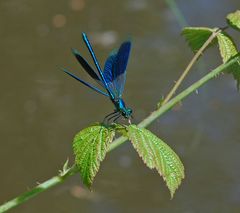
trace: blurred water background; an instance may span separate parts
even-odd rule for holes
[[[57,174],[68,157],[73,162],[71,143],[74,134],[91,123],[102,120],[104,116],[113,110],[112,104],[104,97],[86,88],[60,71],[59,67],[67,67],[86,80],[91,81],[70,52],[70,48],[75,47],[90,61],[90,57],[81,39],[81,32],[87,32],[102,66],[110,51],[130,36],[133,42],[132,50],[128,67],[127,80],[124,95],[127,105],[133,108],[136,123],[156,108],[156,104],[171,87],[193,55],[184,40],[180,35],[181,27],[165,1],[129,0],[116,1],[102,0],[33,1],[27,0],[0,0],[0,65],[1,69],[0,86],[0,202],[2,203]],[[240,94],[236,90],[236,85],[231,76],[224,75],[210,82],[184,101],[182,105],[167,113],[149,127],[156,134],[171,146],[179,155],[184,163],[186,171],[186,178],[172,201],[164,182],[157,173],[146,168],[129,142],[108,154],[97,176],[91,193],[83,187],[79,176],[71,177],[64,183],[46,192],[10,212],[19,213],[67,213],[82,212],[91,213],[112,212],[117,213],[126,212],[203,213],[240,212],[240,135]],[[240,8],[240,2],[235,0],[190,0],[180,0],[176,2],[190,26],[222,27],[226,25],[225,20],[226,14]],[[192,72],[181,87],[183,89],[221,63],[217,48],[208,50],[203,58],[204,62],[195,66]],[[236,40],[240,43],[239,34],[231,31]]]

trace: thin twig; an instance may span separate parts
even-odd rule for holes
[[[203,53],[204,51],[209,45],[216,37],[221,31],[221,29],[217,28],[211,35],[208,39],[197,52],[192,59],[186,68],[183,72],[182,74],[176,82],[175,84],[166,97],[162,102],[161,105],[163,105],[167,103],[172,97],[175,93],[176,91],[179,87],[194,64],[197,60]]]

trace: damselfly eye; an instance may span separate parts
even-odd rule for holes
[[[132,109],[130,108],[126,108],[124,112],[121,114],[126,118],[130,118],[132,114]]]
[[[129,108],[127,110],[129,114],[132,114],[132,110],[133,109]]]

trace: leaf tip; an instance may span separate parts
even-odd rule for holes
[[[228,25],[234,29],[240,31],[240,10],[238,10],[232,13],[229,13],[226,18],[227,22]]]

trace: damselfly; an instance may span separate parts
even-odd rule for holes
[[[113,119],[113,123],[122,116],[130,121],[131,116],[132,118],[132,109],[127,107],[126,107],[125,103],[122,98],[122,94],[123,92],[126,79],[126,70],[129,56],[131,47],[131,42],[127,41],[123,42],[118,50],[111,53],[107,59],[105,64],[103,72],[96,57],[92,47],[90,43],[86,34],[82,32],[82,37],[90,53],[97,70],[97,72],[95,71],[76,49],[72,49],[72,51],[78,61],[84,69],[105,91],[103,91],[96,87],[86,82],[65,69],[63,71],[86,86],[103,95],[109,98],[114,105],[115,106],[115,110],[104,118],[109,120]]]

